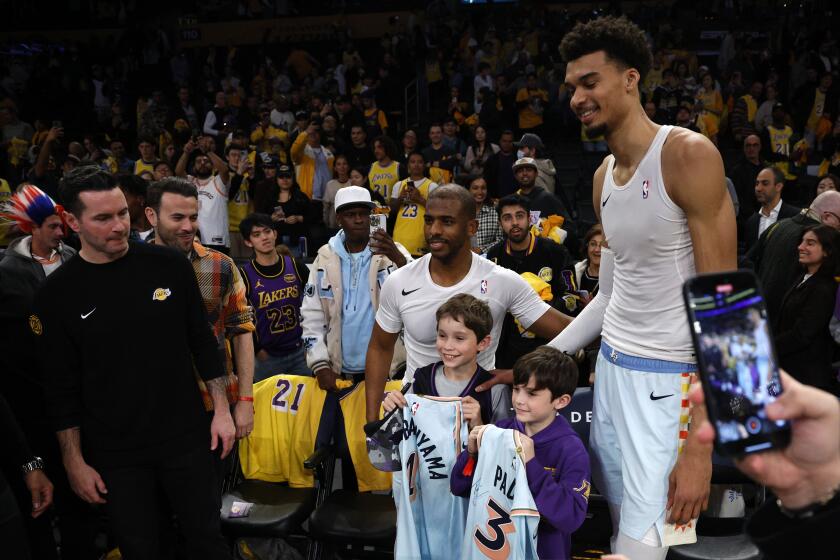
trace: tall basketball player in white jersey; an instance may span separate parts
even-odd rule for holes
[[[690,413],[686,392],[697,368],[680,290],[684,281],[695,274],[736,268],[736,233],[734,208],[726,190],[722,160],[714,145],[703,136],[681,128],[658,125],[647,118],[640,102],[639,86],[651,65],[652,57],[643,32],[627,19],[607,17],[577,25],[564,39],[560,47],[567,62],[566,84],[572,95],[570,104],[590,137],[604,134],[611,152],[594,174],[592,203],[602,222],[608,247],[602,254],[600,293],[550,345],[564,351],[575,351],[601,335],[603,341],[597,363],[591,439],[594,482],[609,502],[613,521],[613,551],[637,560],[664,559],[669,545],[693,532],[693,523],[708,501],[712,446],[698,442],[688,424]]]

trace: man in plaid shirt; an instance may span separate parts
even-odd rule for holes
[[[154,229],[153,242],[181,251],[189,258],[194,269],[209,321],[216,337],[226,370],[225,385],[229,403],[232,407],[237,439],[245,437],[253,430],[253,403],[252,390],[254,367],[253,333],[255,329],[253,310],[248,303],[244,283],[233,260],[220,252],[204,247],[195,239],[198,228],[198,197],[196,187],[184,179],[172,177],[152,184],[148,187],[146,215]],[[206,409],[211,412],[214,405],[204,384],[197,376]],[[236,362],[235,375],[231,351],[231,341]]]

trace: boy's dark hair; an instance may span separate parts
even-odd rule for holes
[[[275,225],[270,216],[263,213],[251,213],[242,220],[239,227],[240,232],[245,240],[249,240],[254,227],[264,227],[270,229],[274,229]]]
[[[147,196],[148,186],[148,182],[140,176],[129,173],[122,173],[117,175],[116,180],[118,186],[124,191],[137,197],[141,197],[145,200]]]
[[[141,143],[147,143],[153,145],[151,146],[156,146],[156,143],[153,137],[147,135],[143,135],[138,138],[137,144],[138,148]]]
[[[518,194],[511,194],[502,198],[497,205],[497,213],[500,220],[504,208],[510,206],[520,206],[528,213],[530,213],[530,204],[528,199]]]
[[[492,331],[493,323],[493,318],[488,304],[468,294],[462,293],[450,298],[439,307],[436,312],[436,324],[444,317],[450,317],[462,323],[474,333],[478,342],[482,341]]]
[[[185,197],[198,199],[197,187],[185,179],[178,177],[169,177],[152,183],[147,189],[146,206],[152,208],[156,213],[160,211],[160,206],[163,194],[167,193],[176,194]]]
[[[65,209],[78,218],[84,209],[84,205],[79,198],[80,193],[88,191],[109,191],[117,187],[116,180],[113,175],[94,165],[80,165],[68,173],[60,182],[60,198]]]
[[[625,17],[606,16],[597,18],[587,22],[578,23],[563,39],[560,46],[561,53],[567,63],[589,54],[604,50],[608,59],[625,68],[635,68],[640,74],[639,84],[641,84],[652,65],[652,55],[643,31],[635,24]]]
[[[556,349],[548,346],[542,346],[518,359],[513,366],[513,384],[526,386],[533,377],[535,390],[549,389],[553,400],[566,394],[572,395],[577,385],[578,377],[578,367],[571,357]]]

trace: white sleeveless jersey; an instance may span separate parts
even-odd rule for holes
[[[450,473],[459,454],[466,445],[469,432],[467,423],[462,416],[460,398],[428,397],[406,394],[407,406],[403,409],[404,425],[404,436],[400,446],[401,472],[394,473],[394,495],[397,506],[397,536],[395,546],[395,559],[448,560],[453,557],[453,552],[461,547],[464,537],[468,499],[453,495],[450,490]]]
[[[673,202],[666,192],[661,169],[661,149],[673,126],[661,126],[632,178],[623,186],[616,185],[613,179],[614,157],[609,157],[601,198],[601,220],[607,241],[615,256],[614,287],[604,318],[602,335],[607,343],[620,352],[639,357],[694,364],[695,359],[682,296],[682,284],[695,274],[693,247],[684,211]]]
[[[203,245],[217,245],[230,246],[228,207],[228,187],[217,174],[205,180],[191,176],[187,177],[196,187],[198,191],[199,209],[198,220],[200,240]]]
[[[529,488],[518,432],[510,429],[502,429],[492,425],[485,425],[479,436],[480,445],[478,459],[472,483],[467,521],[467,532],[464,536],[461,555],[461,560],[537,559],[537,534],[540,517]]]

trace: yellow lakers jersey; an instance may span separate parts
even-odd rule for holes
[[[793,131],[791,127],[786,125],[784,128],[776,128],[769,124],[767,128],[769,137],[771,151],[775,154],[788,158],[792,152],[791,140],[793,136]],[[779,161],[774,163],[775,167],[782,171],[786,179],[793,179],[796,177],[790,173],[790,165],[788,161]]]
[[[416,256],[422,255],[422,250],[425,246],[424,225],[425,208],[413,202],[402,202],[397,215],[394,232],[393,239],[402,244],[411,255]],[[431,180],[425,178],[418,184],[414,182],[420,193],[427,200],[432,183]],[[409,179],[397,182],[394,188],[394,193],[399,194]]]
[[[390,195],[392,187],[399,179],[399,162],[393,161],[387,166],[381,166],[378,161],[372,164],[369,173],[369,180],[371,189],[379,194],[387,201]]]
[[[239,455],[244,478],[273,482],[288,482],[290,487],[314,487],[313,474],[303,467],[303,461],[313,453],[326,395],[313,376],[277,375],[254,384],[253,391],[255,412],[253,432],[239,443]]]
[[[392,486],[392,480],[391,473],[376,470],[371,464],[367,455],[366,438],[363,430],[366,420],[365,381],[361,381],[339,400],[343,416],[345,432],[349,450],[356,474],[360,491],[379,491],[390,490]],[[402,380],[386,382],[385,391],[399,391],[402,386]]]
[[[145,162],[142,158],[135,161],[134,168],[134,175],[139,175],[146,171],[153,173],[154,169],[154,162]]]

